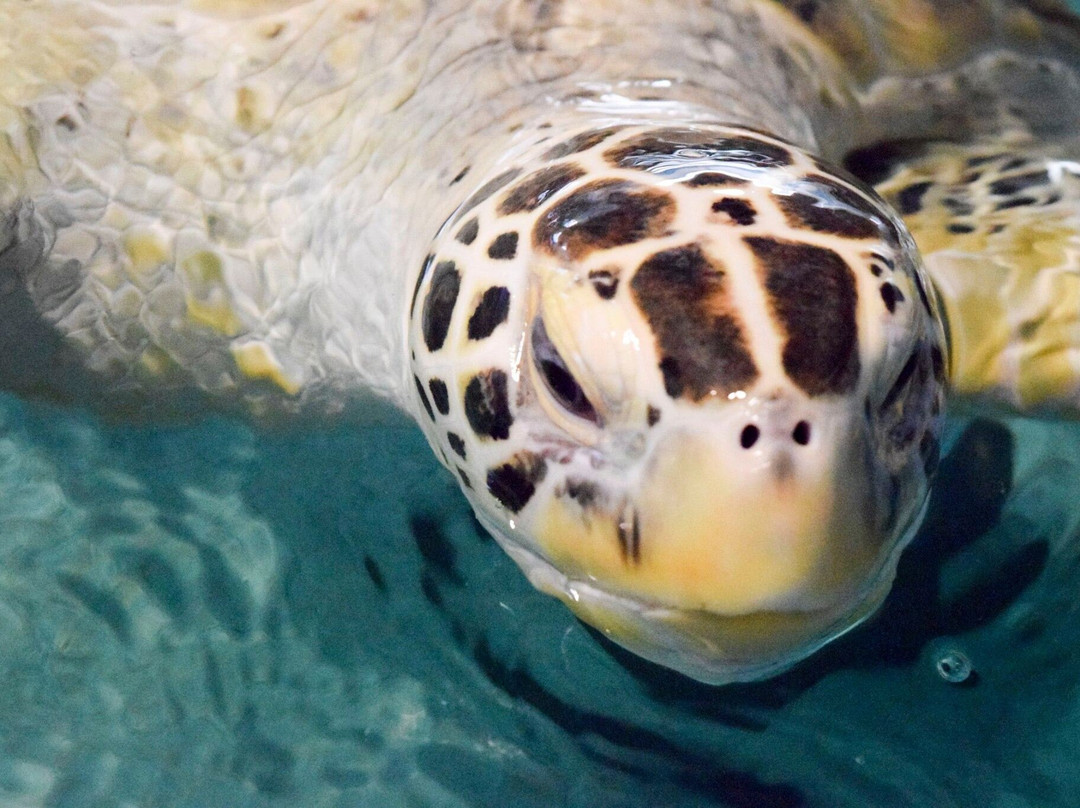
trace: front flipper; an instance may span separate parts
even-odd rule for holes
[[[950,333],[953,389],[959,396],[1030,412],[1080,414],[1080,142],[1048,144],[1020,135],[962,145],[945,143],[879,147],[854,155],[850,165],[861,173],[877,173],[877,190],[900,212],[917,243],[943,303]]]

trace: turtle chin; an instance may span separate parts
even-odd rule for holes
[[[758,679],[780,672],[860,623],[877,609],[891,587],[900,550],[906,545],[925,499],[925,489],[914,491],[900,511],[880,507],[884,471],[876,463],[872,437],[862,416],[840,410],[803,419],[803,412],[767,413],[756,420],[758,436],[753,446],[739,448],[739,425],[747,423],[744,412],[690,428],[673,429],[658,440],[624,490],[587,510],[571,497],[559,497],[557,486],[520,527],[532,539],[523,545],[520,536],[502,536],[503,545],[537,587],[560,598],[584,621],[640,656],[711,684]]]

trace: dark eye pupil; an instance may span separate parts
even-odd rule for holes
[[[542,319],[537,319],[533,327],[532,340],[533,357],[549,391],[566,410],[579,417],[596,422],[598,417],[593,406],[569,370],[548,336]]]

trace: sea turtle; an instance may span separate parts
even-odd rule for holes
[[[142,416],[220,406],[264,417],[362,415],[373,398],[386,399],[413,415],[487,528],[535,584],[625,648],[708,683],[761,678],[788,667],[873,613],[889,589],[899,554],[918,526],[937,461],[946,390],[977,404],[1063,414],[1080,404],[1080,163],[1080,25],[1054,0],[735,0],[686,2],[211,0],[143,4],[114,0],[34,0],[0,5],[0,256],[3,383],[10,389]]]

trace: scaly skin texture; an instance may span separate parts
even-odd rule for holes
[[[954,138],[967,159],[987,142],[1024,146],[1036,163],[1078,121],[1075,31],[1049,2],[920,0],[801,2],[464,3],[206,2],[163,4],[32,2],[0,10],[0,381],[11,387],[92,404],[111,414],[201,410],[207,401],[257,415],[359,411],[375,395],[416,416],[486,524],[532,578],[628,648],[710,682],[762,676],[790,664],[867,616],[886,593],[899,550],[912,535],[934,471],[946,368],[955,367],[963,390],[1025,405],[1075,405],[1074,317],[1029,278],[1046,266],[1017,252],[1038,228],[1008,214],[1009,243],[938,237],[936,217],[905,206],[910,175],[944,179],[942,161],[903,158],[874,175],[874,144],[888,137]],[[964,286],[987,256],[1032,288],[1023,316],[983,317]],[[949,357],[935,293],[912,240],[883,201],[833,165],[855,151],[850,166],[881,186],[909,220],[939,277],[957,353]],[[1075,194],[1059,179],[1063,229],[1055,255],[1068,274]],[[969,267],[948,257],[955,247],[973,257]]]
[[[62,337],[59,343],[39,328],[32,341],[12,334],[23,356],[54,346],[50,360],[8,370],[8,384],[116,405],[118,395],[175,404],[178,391],[196,389],[251,409],[337,408],[365,391],[404,403],[402,324],[405,291],[431,236],[461,198],[446,182],[466,166],[480,173],[505,147],[508,131],[536,117],[537,104],[579,93],[581,81],[599,85],[655,79],[677,83],[663,90],[673,101],[722,101],[723,115],[813,141],[813,93],[843,94],[829,58],[803,47],[801,67],[769,48],[740,49],[739,44],[772,38],[755,3],[734,3],[723,13],[687,15],[651,4],[600,5],[581,15],[565,9],[552,21],[526,3],[501,3],[481,10],[465,3],[231,3],[133,4],[42,1],[2,9],[0,193],[8,214],[5,269],[18,288],[5,307],[31,326],[41,320]],[[805,34],[779,26],[780,40]]]

